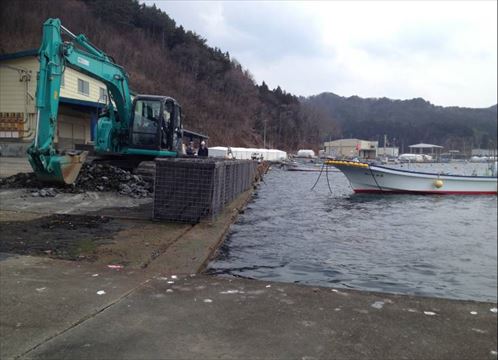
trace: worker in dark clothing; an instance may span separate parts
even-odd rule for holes
[[[170,126],[171,112],[171,111],[167,109],[167,105],[163,112],[163,116],[161,126],[161,142],[162,148],[167,148],[169,144],[168,143],[168,134]]]
[[[205,143],[205,141],[202,141],[198,150],[197,156],[198,155],[200,157],[208,157],[208,149]]]
[[[186,155],[189,156],[194,156],[195,154],[195,150],[193,144],[193,143],[191,140],[186,150]]]

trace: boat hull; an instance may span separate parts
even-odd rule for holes
[[[348,179],[355,193],[427,194],[456,195],[497,195],[497,177],[443,175],[431,173],[416,172],[389,168],[380,166],[334,161],[328,164],[334,166],[343,172]]]

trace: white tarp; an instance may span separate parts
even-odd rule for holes
[[[423,162],[424,160],[424,156],[420,154],[416,154],[406,153],[404,154],[402,154],[397,158],[401,161],[408,161],[419,162]]]
[[[254,154],[258,158],[263,155],[263,160],[270,161],[281,161],[287,159],[287,153],[283,151],[275,149],[265,149],[251,148],[231,147],[232,154],[235,159],[244,160],[250,160]],[[224,158],[228,156],[228,147],[216,146],[218,147],[209,147],[209,157],[222,157]]]
[[[296,157],[307,158],[311,158],[315,157],[315,153],[313,150],[305,149],[301,149],[297,151]]]
[[[223,158],[227,156],[227,147],[209,147],[208,150],[209,157],[221,157]]]

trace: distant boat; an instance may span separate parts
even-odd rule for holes
[[[288,167],[287,170],[288,171],[308,172],[326,172],[324,171],[333,172],[339,172],[339,170],[335,169],[331,169],[329,168],[325,170],[319,167]]]
[[[337,172],[340,170],[334,169],[329,169],[331,168],[325,169],[323,167],[323,162],[316,162],[313,160],[305,162],[301,161],[293,161],[280,164],[282,168],[288,171],[303,172],[325,172],[326,170],[329,172]]]
[[[419,172],[395,169],[386,167],[359,162],[346,161],[328,160],[325,164],[334,166],[344,173],[356,193],[390,193],[419,194],[446,194],[469,195],[497,195],[497,188],[496,163],[494,164],[493,176],[466,176]]]

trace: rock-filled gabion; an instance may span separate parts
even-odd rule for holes
[[[153,191],[153,183],[140,175],[135,175],[123,169],[107,164],[83,164],[82,168],[75,183],[71,185],[62,185],[47,187],[47,184],[39,181],[36,177],[34,173],[20,173],[0,180],[0,188],[26,188],[32,190],[31,195],[35,197],[52,197],[59,193],[82,193],[87,191],[110,192],[117,192],[124,195],[136,198],[140,198],[149,197]]]

